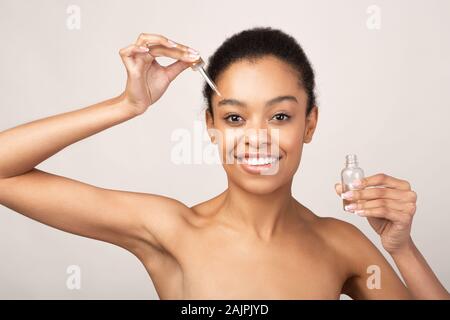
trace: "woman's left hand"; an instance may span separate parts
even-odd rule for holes
[[[338,195],[349,201],[351,206],[346,208],[354,213],[367,218],[373,229],[380,235],[383,247],[392,255],[408,249],[412,242],[410,234],[413,217],[416,211],[417,193],[411,190],[410,182],[381,173],[362,179],[360,186],[356,186],[359,190],[348,191],[341,196],[342,191],[342,187],[340,183],[335,183],[335,188]]]

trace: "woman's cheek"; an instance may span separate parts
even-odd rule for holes
[[[221,145],[218,146],[221,151],[222,155],[222,161],[228,164],[230,164],[234,162],[235,149],[238,149],[236,152],[239,153],[239,148],[235,148],[240,140],[242,135],[239,130],[227,128],[228,129],[221,130],[221,135],[222,137],[221,141]],[[244,144],[241,148],[245,148]],[[240,151],[244,152],[244,149]]]
[[[299,162],[302,153],[303,143],[303,131],[301,128],[297,128],[293,127],[295,128],[291,128],[284,130],[280,130],[280,149],[286,153],[287,157],[296,162]]]

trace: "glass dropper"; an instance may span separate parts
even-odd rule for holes
[[[204,68],[205,63],[201,57],[198,60],[194,61],[194,62],[191,66],[191,68],[195,71],[199,71],[201,75],[202,75],[204,79],[208,84],[217,94],[217,95],[221,96],[220,92],[218,91],[217,87],[213,81],[210,78],[206,72]]]

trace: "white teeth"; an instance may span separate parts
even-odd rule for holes
[[[253,165],[264,165],[276,162],[277,160],[278,162],[278,158],[274,157],[270,157],[254,158],[245,158],[239,157],[238,159],[244,163],[246,164]]]

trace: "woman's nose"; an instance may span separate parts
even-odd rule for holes
[[[257,149],[262,147],[260,146],[266,145],[270,143],[270,135],[269,135],[267,127],[263,127],[260,126],[256,127],[246,128],[244,134],[245,144],[250,146],[251,147]]]

